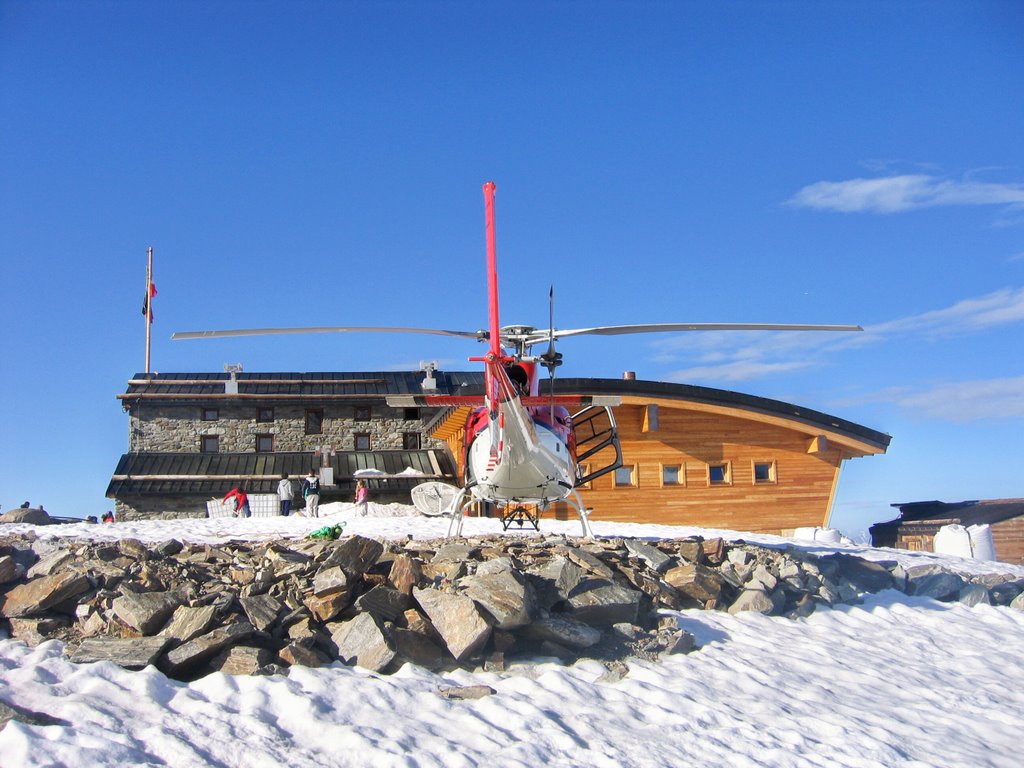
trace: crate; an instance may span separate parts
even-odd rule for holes
[[[247,499],[252,517],[271,517],[280,516],[280,500],[276,494],[250,494]],[[220,499],[212,499],[206,502],[208,518],[221,518],[234,516],[234,511]]]

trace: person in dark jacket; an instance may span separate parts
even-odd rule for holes
[[[306,502],[306,507],[303,515],[309,517],[318,517],[318,509],[320,490],[320,482],[318,478],[311,469],[302,484],[302,492]]]

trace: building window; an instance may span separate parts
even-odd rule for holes
[[[614,475],[614,483],[616,487],[631,487],[636,485],[636,469],[635,465],[625,465],[615,470]]]
[[[316,410],[307,410],[305,421],[305,434],[309,435],[314,434],[323,434],[323,418],[324,420],[323,410]]]
[[[257,409],[257,415],[256,419],[257,423],[270,423],[274,422],[274,409],[271,407],[262,407]]]
[[[202,453],[217,453],[219,450],[219,435],[201,435],[200,449]]]
[[[763,462],[755,462],[753,465],[753,480],[755,484],[772,484],[776,482],[776,469],[774,461],[765,461]]]
[[[708,479],[709,485],[730,485],[732,481],[731,474],[730,464],[727,462],[708,465]]]
[[[217,408],[207,408],[203,407],[202,410],[202,415],[201,417],[203,421],[214,421],[218,420],[219,416],[219,412]]]
[[[360,451],[367,451],[371,450],[371,442],[369,433],[354,433],[355,446],[355,450]]]
[[[590,473],[591,469],[589,464],[585,464],[577,466],[577,481],[576,488],[588,489],[592,488],[592,483],[589,481],[582,483],[578,482],[580,478],[587,477]]]
[[[403,409],[403,419],[407,421],[418,421],[420,418],[420,413],[419,408],[412,407],[408,407]]]
[[[684,484],[684,477],[683,470],[681,465],[662,465],[662,486],[678,486]]]
[[[271,434],[258,434],[256,437],[256,452],[261,453],[269,453],[274,451],[274,436]]]
[[[354,421],[366,422],[371,420],[371,406],[354,406]]]
[[[421,437],[419,432],[405,432],[403,435],[403,449],[408,450],[418,450],[421,446]]]

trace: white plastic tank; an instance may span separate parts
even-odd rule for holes
[[[939,528],[934,537],[933,548],[934,553],[970,558],[974,557],[970,535],[964,526],[957,524],[949,524]]]
[[[997,559],[996,556],[991,526],[986,524],[968,526],[967,531],[969,536],[974,558],[980,560],[993,561]]]

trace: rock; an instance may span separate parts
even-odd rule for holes
[[[169,623],[160,631],[159,636],[169,638],[179,644],[193,639],[207,632],[215,620],[216,610],[211,606],[194,607],[184,606],[179,606],[175,610]]]
[[[624,543],[627,550],[634,556],[642,560],[655,571],[660,572],[667,570],[672,562],[672,558],[657,548],[638,540],[630,539],[626,539]]]
[[[493,620],[493,625],[503,629],[512,629],[526,625],[531,621],[535,612],[535,605],[532,590],[522,577],[517,575],[510,570],[502,570],[495,573],[487,573],[464,577],[458,583],[459,589],[485,610]]]
[[[496,690],[486,685],[478,685],[474,686],[446,687],[439,688],[438,692],[443,698],[452,699],[479,699],[496,693]]]
[[[642,593],[603,579],[590,579],[582,582],[570,593],[568,601],[572,617],[583,622],[597,627],[609,626],[621,622],[635,623],[638,613]]]
[[[438,563],[455,561],[462,562],[472,559],[475,548],[465,543],[456,542],[443,544],[436,552],[431,560],[432,563]]]
[[[404,594],[411,596],[413,587],[418,586],[422,576],[422,569],[417,561],[406,555],[397,555],[392,561],[391,568],[388,575],[388,581],[395,589]]]
[[[50,715],[21,707],[6,701],[0,700],[0,731],[2,731],[11,720],[34,726],[43,726],[56,725],[64,727],[71,727],[72,723]]]
[[[340,566],[350,578],[365,573],[375,563],[384,551],[384,547],[381,542],[361,536],[356,535],[335,544],[330,550],[322,564],[324,566]]]
[[[322,597],[311,595],[304,599],[304,604],[309,610],[313,617],[322,622],[328,622],[335,618],[348,607],[351,601],[351,590],[332,594]]]
[[[153,664],[170,641],[170,638],[156,637],[123,638],[102,637],[86,638],[71,654],[70,661],[74,663],[90,663],[100,661],[109,661],[126,669],[141,669]]]
[[[189,641],[167,653],[163,660],[165,665],[171,674],[181,674],[215,655],[225,647],[241,642],[251,636],[256,631],[248,621],[238,621],[224,627],[219,627],[205,634]]]
[[[33,647],[47,640],[57,632],[69,626],[71,622],[69,616],[59,615],[52,616],[31,618],[9,618],[10,632],[11,638],[22,641],[28,646]]]
[[[394,627],[391,631],[391,637],[396,653],[396,661],[400,663],[408,662],[432,671],[437,671],[454,659],[444,649],[424,634],[406,628]]]
[[[128,593],[114,600],[112,607],[113,614],[128,626],[147,636],[154,634],[162,628],[179,604],[175,596],[167,592],[149,592],[140,594]]]
[[[991,604],[991,600],[989,590],[985,587],[979,584],[966,584],[961,589],[957,598],[958,602],[968,606],[974,606],[980,604]]]
[[[10,511],[0,516],[0,523],[43,525],[49,525],[53,522],[48,514],[43,510],[32,508],[19,508]]]
[[[664,580],[681,593],[702,603],[721,597],[723,582],[721,576],[714,570],[698,563],[689,563],[671,569],[665,573]]]
[[[750,576],[751,581],[761,584],[764,588],[764,592],[770,592],[775,589],[778,584],[778,578],[763,564],[757,564]],[[710,569],[706,569],[710,573],[714,573]]]
[[[600,675],[595,682],[600,683],[613,683],[618,682],[628,675],[629,669],[627,665],[620,661],[609,661],[605,663],[605,672]]]
[[[566,552],[567,557],[579,566],[585,571],[589,573],[609,580],[613,578],[615,572],[604,561],[587,551],[579,548],[567,547]]]
[[[14,558],[8,555],[0,556],[0,584],[4,584],[9,583],[18,579],[24,574],[23,568],[16,562]]]
[[[14,587],[7,592],[0,607],[0,615],[11,617],[22,617],[40,613],[80,595],[90,589],[90,583],[86,576],[71,572],[63,572],[48,576],[44,576]]]
[[[568,617],[549,616],[538,620],[529,625],[525,631],[526,636],[536,640],[554,642],[560,645],[580,649],[590,647],[598,643],[601,639],[602,635],[601,631],[587,624]]]
[[[861,592],[877,592],[894,587],[895,583],[892,575],[885,565],[869,561],[858,557],[838,553],[826,556],[823,560],[838,563],[840,576],[851,583],[854,588]]]
[[[284,607],[278,599],[268,594],[262,594],[239,598],[239,603],[249,621],[257,631],[265,632],[274,624]]]
[[[1003,582],[991,587],[989,591],[991,599],[993,604],[1003,606],[1010,605],[1016,597],[1022,593],[1022,589],[1014,582]]]
[[[316,573],[313,580],[313,594],[320,597],[351,591],[350,580],[344,569],[339,566],[321,567]]]
[[[480,610],[472,599],[462,595],[443,593],[438,590],[414,588],[413,595],[446,645],[447,649],[457,661],[462,661],[484,646],[491,632],[491,627],[481,614]]]
[[[556,556],[541,566],[529,569],[528,574],[533,585],[538,607],[549,610],[562,601],[567,600],[570,592],[575,589],[583,578],[583,570],[577,565],[564,556]]]
[[[350,620],[336,625],[331,637],[337,648],[337,654],[340,660],[349,665],[356,665],[377,672],[383,671],[396,656],[395,650],[375,618],[368,613],[362,613]]]
[[[231,675],[255,675],[262,668],[272,661],[273,655],[268,649],[246,645],[236,645],[217,655],[209,664],[211,670]]]
[[[382,585],[378,585],[362,595],[354,602],[357,610],[370,613],[382,620],[393,621],[403,614],[405,610],[409,608],[411,601],[411,597],[393,588]]]
[[[43,557],[28,569],[26,575],[28,579],[32,579],[42,576],[50,576],[61,567],[73,559],[72,553],[66,550],[57,550]]]
[[[301,666],[313,668],[321,667],[326,665],[331,662],[322,654],[312,648],[309,648],[298,642],[293,642],[280,651],[278,655],[280,659],[290,666]]]
[[[940,601],[949,601],[956,600],[965,582],[956,574],[947,572],[929,573],[922,576],[916,576],[911,571],[910,580],[911,594],[924,597],[930,597]]]
[[[776,610],[775,604],[772,600],[763,590],[755,589],[744,589],[728,610],[731,615],[745,611],[752,611],[768,615],[772,615]]]

